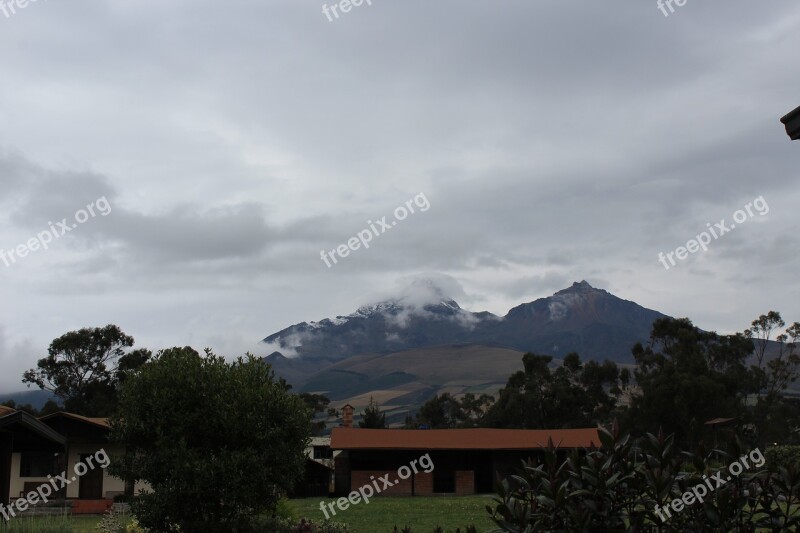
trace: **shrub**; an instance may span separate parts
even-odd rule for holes
[[[717,465],[730,465],[745,454],[738,439],[730,445],[731,455],[718,450],[689,453],[678,449],[674,436],[648,435],[636,440],[621,434],[616,423],[611,431],[600,428],[601,449],[570,452],[566,457],[549,442],[542,460],[525,464],[521,472],[500,481],[495,508],[486,507],[494,522],[505,532],[518,533],[540,531],[654,531],[666,528],[670,531],[796,531],[800,524],[800,478],[794,469],[781,468],[778,472],[746,471],[709,492],[703,501],[686,505],[681,512],[666,513],[665,508],[692,488],[701,485],[718,470]]]
[[[792,467],[796,468],[800,467],[800,446],[796,445],[789,445],[785,446],[776,446],[768,448],[765,452],[765,456],[767,460],[767,467],[772,471],[777,471],[781,467],[788,469]]]
[[[278,500],[274,514],[276,517],[289,520],[297,523],[298,518],[295,514],[294,508],[293,508],[288,499],[284,497]]]
[[[329,521],[327,520],[319,524],[314,524],[311,520],[301,519],[299,521],[278,517],[259,517],[252,522],[252,533],[262,533],[266,532],[273,533],[348,533],[348,528],[346,524]]]

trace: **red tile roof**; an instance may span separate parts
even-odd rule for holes
[[[5,406],[0,405],[0,417],[2,417],[7,415],[12,414],[17,411],[12,408]]]
[[[489,429],[484,428],[468,429],[415,430],[385,429],[334,428],[331,435],[331,448],[340,450],[375,449],[397,450],[402,449],[425,450],[519,450],[543,448],[547,446],[548,438],[552,438],[554,445],[563,448],[587,448],[600,445],[598,430],[594,428],[581,429],[549,430]]]

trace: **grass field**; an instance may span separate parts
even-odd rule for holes
[[[35,533],[39,532],[58,533],[98,533],[95,527],[100,521],[102,517],[96,516],[82,516],[78,517],[21,517],[13,519],[5,526],[0,525],[0,533]]]
[[[342,512],[337,510],[337,515],[333,520],[348,524],[350,533],[390,533],[395,525],[401,528],[407,525],[411,526],[414,533],[432,533],[437,525],[443,526],[445,533],[453,533],[457,527],[463,532],[466,526],[474,524],[479,532],[484,532],[495,528],[485,509],[485,505],[492,505],[491,496],[443,497],[381,497],[370,500],[369,504],[360,503]],[[320,498],[290,500],[290,503],[298,515],[315,521],[321,521],[325,518],[320,509]]]

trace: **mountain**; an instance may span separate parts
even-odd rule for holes
[[[430,280],[417,280],[398,296],[361,308],[348,315],[297,324],[266,337],[263,341],[278,349],[265,358],[277,373],[291,384],[295,391],[326,394],[336,407],[348,402],[360,411],[373,396],[385,411],[389,422],[401,424],[408,412],[413,412],[433,395],[447,392],[456,395],[468,392],[493,394],[506,383],[512,373],[522,368],[522,355],[528,351],[552,355],[556,364],[568,353],[575,351],[585,360],[611,359],[621,364],[633,364],[631,349],[635,343],[648,340],[653,321],[665,315],[617,297],[582,280],[550,296],[516,306],[502,317],[486,312],[472,312],[465,310],[439,286]]]
[[[60,402],[50,391],[36,390],[35,389],[8,393],[4,393],[0,394],[0,402],[4,402],[8,400],[14,400],[17,405],[31,404],[35,409],[41,409],[48,400],[53,399],[60,403]]]
[[[281,350],[295,352],[301,362],[289,359],[276,366],[303,367],[311,360],[326,365],[354,355],[369,353],[387,353],[439,345],[460,344],[480,344],[548,354],[558,357],[573,351],[588,359],[610,359],[620,363],[632,363],[631,348],[636,342],[647,340],[654,320],[665,315],[622,299],[582,281],[549,297],[514,307],[502,318],[487,312],[474,313],[463,309],[434,285],[424,286],[425,291],[414,290],[397,298],[361,308],[349,315],[325,319],[318,322],[302,322],[266,337],[263,342],[276,346]]]

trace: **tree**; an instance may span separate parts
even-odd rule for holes
[[[424,426],[430,429],[448,429],[457,427],[460,420],[463,416],[459,402],[448,393],[434,396],[423,405],[416,414],[418,425]]]
[[[39,410],[38,416],[45,416],[63,411],[62,407],[52,399],[48,399],[40,411]]]
[[[363,413],[363,417],[359,424],[359,428],[378,429],[382,429],[386,428],[386,417],[384,413],[381,413],[379,406],[372,396],[368,405]]]
[[[312,421],[311,425],[312,435],[321,435],[325,430],[327,426],[325,418],[317,420],[317,413],[323,413],[330,414],[329,403],[330,405],[330,399],[324,395],[308,393],[300,393],[299,397],[310,411]]]
[[[594,362],[582,363],[578,354],[572,353],[566,356],[562,365],[551,370],[552,356],[527,353],[523,357],[523,370],[511,375],[505,387],[500,390],[498,399],[489,409],[482,422],[485,426],[502,428],[539,429],[590,427],[607,420],[616,404],[616,397],[619,393],[618,382],[619,372],[615,363],[608,361],[602,364]]]
[[[112,473],[124,479],[146,481],[152,490],[134,499],[134,511],[143,526],[153,531],[172,531],[222,533],[247,531],[256,516],[275,509],[278,500],[303,474],[305,462],[304,450],[309,438],[310,413],[300,398],[290,393],[275,377],[270,365],[250,354],[230,364],[207,350],[204,356],[188,347],[163,350],[123,382],[121,389],[118,414],[112,417],[111,440],[126,447],[126,456],[111,464]]]
[[[742,334],[722,336],[696,328],[688,318],[677,319],[666,317],[655,320],[647,347],[639,343],[632,350],[638,366],[634,373],[639,391],[633,395],[629,417],[630,427],[642,432],[648,431],[655,432],[661,428],[667,433],[674,433],[679,444],[695,446],[708,435],[704,423],[712,419],[723,417],[736,418],[743,414],[743,400],[752,386],[745,363],[747,356],[753,352],[753,343]]]
[[[17,411],[21,411],[25,412],[34,416],[38,416],[38,412],[31,404],[27,404],[21,405],[17,404],[15,400],[10,399],[0,404],[0,405],[14,409]]]
[[[36,368],[25,371],[22,381],[29,386],[36,385],[41,389],[52,392],[63,401],[65,410],[86,416],[109,416],[116,406],[117,387],[127,374],[149,359],[151,352],[141,349],[126,354],[125,349],[133,346],[134,340],[114,324],[99,328],[85,328],[67,333],[52,341],[48,350],[48,356],[39,360]]]
[[[775,340],[771,341],[772,335],[786,326],[779,312],[771,311],[752,322],[751,327],[745,331],[743,335],[754,342],[756,364],[750,367],[754,385],[752,392],[756,395],[755,405],[750,414],[750,421],[756,429],[755,441],[759,443],[796,440],[800,418],[799,404],[788,399],[783,395],[788,386],[797,380],[800,367],[800,356],[797,352],[797,344],[800,337],[800,323],[796,322],[775,336]]]
[[[422,425],[434,429],[463,428],[480,427],[487,410],[494,400],[492,396],[482,393],[478,398],[472,393],[467,393],[459,400],[455,398],[448,392],[435,396],[426,402],[417,413],[417,425]]]

